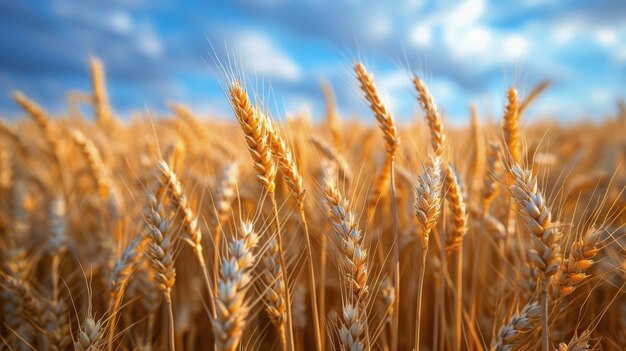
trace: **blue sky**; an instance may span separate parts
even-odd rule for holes
[[[546,0],[500,1],[491,0],[435,1],[416,0],[396,1],[319,0],[195,1],[180,2],[159,0],[99,1],[0,1],[0,116],[11,117],[19,113],[10,97],[10,91],[20,89],[54,113],[66,111],[65,96],[68,91],[89,91],[88,59],[92,54],[101,57],[107,69],[109,91],[114,109],[121,115],[143,110],[166,111],[166,101],[178,101],[189,105],[202,115],[231,116],[220,85],[225,77],[214,59],[225,61],[234,56],[237,62],[260,87],[271,88],[271,103],[280,115],[308,111],[318,118],[324,112],[319,83],[323,78],[333,84],[342,116],[370,116],[354,82],[350,68],[356,58],[362,59],[373,73],[382,93],[399,120],[407,121],[415,115],[417,108],[407,71],[414,70],[424,78],[448,119],[459,122],[466,119],[469,102],[476,103],[483,115],[498,116],[502,108],[505,88],[514,83],[522,95],[543,79],[550,78],[555,84],[528,113],[535,116],[548,115],[564,120],[586,116],[599,117],[615,112],[615,99],[626,97],[626,1]]]

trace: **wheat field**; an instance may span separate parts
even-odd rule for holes
[[[169,116],[117,116],[108,101],[103,64],[95,57],[91,62],[92,91],[71,96],[68,115],[53,116],[28,97],[28,92],[14,92],[13,99],[24,111],[22,119],[0,122],[0,280],[2,311],[0,350],[489,350],[626,350],[626,258],[625,215],[626,107],[597,123],[579,122],[567,125],[538,118],[528,123],[527,109],[550,84],[546,81],[523,96],[513,87],[503,93],[502,116],[487,118],[470,107],[471,124],[460,127],[447,122],[420,76],[408,74],[421,114],[407,123],[398,124],[383,100],[368,67],[354,62],[353,78],[372,114],[350,122],[339,117],[330,85],[323,85],[327,111],[314,122],[303,114],[283,121],[274,117],[244,77],[225,74],[224,97],[232,105],[232,120],[201,119],[187,106],[171,102]],[[77,104],[94,109],[84,116]]]

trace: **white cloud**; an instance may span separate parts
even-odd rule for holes
[[[154,58],[162,56],[164,50],[163,45],[160,39],[152,29],[148,28],[145,28],[140,30],[137,34],[136,40],[140,50],[145,54],[150,57]]]
[[[451,53],[460,59],[468,59],[491,55],[494,53],[489,51],[492,47],[493,35],[490,29],[484,26],[476,25],[461,29],[450,29],[445,32],[444,37],[444,41]]]
[[[466,0],[457,7],[450,12],[447,17],[450,25],[457,27],[462,27],[471,25],[479,21],[484,12],[485,8],[485,0]]]
[[[618,62],[622,64],[625,64],[626,62],[626,47],[624,48],[622,48],[616,52],[615,57]]]
[[[404,4],[404,9],[407,11],[416,11],[422,9],[424,6],[426,1],[424,0],[406,0]]]
[[[510,35],[505,37],[502,41],[502,50],[504,59],[511,61],[517,60],[521,58],[529,49],[530,44],[523,36],[519,35]]]
[[[379,40],[387,38],[393,31],[393,24],[390,18],[385,16],[381,16],[373,20],[369,28],[370,37]]]
[[[606,46],[611,46],[616,43],[617,37],[616,31],[604,28],[596,31],[595,36],[597,41],[603,45]]]
[[[566,21],[555,25],[552,35],[553,40],[558,44],[566,44],[570,42],[580,31],[580,24],[576,22],[572,21]]]
[[[244,67],[259,75],[263,75],[280,78],[290,81],[298,81],[302,74],[302,71],[299,65],[284,51],[273,42],[269,37],[259,33],[246,32],[240,34],[233,38],[232,43],[237,54],[243,58],[243,63]]]
[[[109,25],[115,32],[122,34],[126,34],[133,30],[133,21],[131,17],[127,12],[121,11],[116,11],[111,14],[108,19]]]
[[[596,88],[591,91],[590,97],[591,101],[592,102],[597,105],[605,105],[611,102],[611,96],[607,90],[599,88]]]
[[[431,44],[432,40],[432,26],[428,24],[424,23],[425,24],[420,24],[414,27],[411,31],[411,41],[415,44],[422,46],[427,46]]]

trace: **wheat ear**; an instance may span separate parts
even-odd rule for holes
[[[443,183],[441,162],[439,158],[435,156],[430,159],[427,165],[424,166],[422,174],[419,176],[415,191],[416,195],[415,209],[416,213],[416,217],[421,226],[421,240],[423,248],[427,250],[430,233],[435,226],[439,217],[441,208],[441,192]]]
[[[482,128],[476,107],[473,103],[470,107],[471,128],[470,126],[473,143],[473,152],[471,160],[469,176],[467,178],[471,180],[468,186],[468,193],[470,197],[474,196],[479,181],[484,174],[485,162],[485,142]]]
[[[425,111],[427,123],[431,134],[431,145],[436,156],[442,157],[445,149],[446,141],[446,136],[442,119],[433,98],[423,81],[414,74],[412,79],[414,87],[418,95],[418,100],[423,110]]]
[[[291,150],[287,145],[270,119],[266,117],[264,121],[265,128],[268,134],[271,145],[273,155],[280,171],[284,175],[287,185],[296,204],[305,232],[306,247],[308,258],[307,263],[309,282],[311,288],[311,297],[313,320],[317,349],[321,351],[322,347],[321,330],[319,322],[319,311],[317,301],[316,283],[315,272],[311,242],[305,211],[305,190],[303,184],[303,179],[294,158]]]
[[[327,205],[329,219],[334,232],[338,241],[337,247],[340,251],[339,259],[341,268],[346,270],[345,274],[351,296],[357,301],[361,300],[367,296],[369,290],[367,282],[368,277],[367,260],[368,251],[363,246],[363,234],[357,227],[356,217],[349,204],[348,199],[343,196],[337,187],[335,181],[327,174],[324,184],[324,194]]]
[[[90,317],[87,317],[83,322],[78,332],[78,337],[73,346],[76,351],[85,351],[100,350],[103,346],[103,329],[100,321],[97,321]]]
[[[46,307],[42,299],[36,293],[27,282],[18,275],[7,275],[1,272],[0,273],[2,292],[2,297],[4,302],[2,312],[6,313],[5,318],[7,318],[7,324],[15,330],[20,330],[19,334],[27,330],[27,322],[36,329],[41,329],[43,326],[41,315],[45,312]],[[16,337],[21,340],[24,336],[20,335]],[[26,337],[31,337],[27,334]]]
[[[254,108],[245,89],[242,86],[240,82],[234,81],[228,88],[231,99],[231,105],[242,130],[244,134],[246,144],[254,163],[254,167],[257,174],[257,179],[264,187],[268,193],[273,194],[275,189],[276,166],[272,160],[272,152],[270,147],[269,138],[263,129],[264,126],[258,110]]]
[[[507,95],[507,104],[504,113],[502,128],[505,141],[513,162],[519,164],[521,160],[521,140],[519,126],[519,115],[517,91],[513,88],[509,88]]]
[[[266,132],[270,144],[273,157],[278,168],[284,177],[292,197],[296,204],[299,211],[303,211],[304,207],[304,200],[306,193],[303,184],[303,179],[301,175],[292,152],[270,119],[259,112],[262,117],[261,121],[263,128]]]
[[[498,188],[498,184],[495,180],[500,169],[501,165],[499,154],[500,146],[494,142],[489,142],[487,150],[487,162],[486,173],[483,178],[483,184],[481,198],[481,203],[482,217],[486,217],[489,212],[489,208],[491,203],[495,197]]]
[[[54,161],[62,181],[62,184],[65,190],[66,188],[64,177],[63,166],[60,157],[59,148],[60,150],[59,139],[54,124],[49,118],[46,112],[35,102],[29,99],[22,92],[15,92],[13,96],[18,105],[27,112],[28,115],[34,120],[36,125],[43,133],[45,142],[51,150]]]
[[[257,174],[257,179],[265,189],[271,200],[274,214],[274,220],[277,230],[277,241],[279,252],[281,259],[280,264],[282,273],[286,280],[288,279],[282,236],[277,204],[275,194],[275,188],[276,166],[273,160],[272,146],[270,133],[265,130],[266,124],[259,108],[253,106],[246,90],[244,89],[239,81],[235,81],[229,84],[228,90],[231,98],[231,105],[237,119],[244,134],[246,145],[253,160],[253,164]],[[285,288],[285,298],[287,310],[287,332],[288,342],[290,349],[294,350],[293,330],[292,325],[291,302],[289,298],[289,290]]]
[[[462,251],[462,244],[463,238],[467,231],[467,227],[468,215],[461,185],[458,175],[451,165],[447,165],[444,169],[444,182],[446,190],[446,195],[453,217],[454,224],[451,231],[446,237],[446,250],[448,254],[452,253],[458,249]]]
[[[491,351],[511,351],[520,340],[524,334],[534,329],[534,328],[540,318],[541,308],[534,302],[524,306],[519,314],[514,315],[508,322],[499,329],[496,340],[492,344]]]
[[[559,344],[558,351],[590,351],[594,349],[589,343],[591,335],[591,330],[586,330],[580,335],[574,335],[568,344],[564,343],[563,342]]]
[[[70,134],[75,143],[78,145],[81,152],[85,158],[95,184],[101,197],[106,200],[111,197],[118,202],[122,200],[114,187],[109,169],[102,159],[100,152],[93,142],[81,132],[75,129],[71,129]]]
[[[342,350],[349,351],[358,351],[369,350],[369,347],[366,346],[363,340],[366,332],[367,326],[366,324],[367,318],[365,311],[364,304],[354,305],[347,303],[343,308],[343,320],[339,332],[339,338],[342,346]]]
[[[169,198],[176,209],[176,212],[182,223],[186,236],[183,240],[191,246],[202,271],[205,282],[210,296],[214,296],[213,288],[208,275],[208,270],[204,258],[202,243],[202,233],[198,223],[198,219],[192,210],[186,195],[183,191],[182,186],[177,176],[165,161],[161,160],[157,163],[161,181],[164,185]],[[215,307],[212,303],[212,299],[210,299],[209,307],[211,314],[215,315]]]
[[[426,264],[426,260],[430,233],[435,226],[439,217],[441,209],[441,192],[443,184],[443,180],[441,172],[441,164],[438,156],[433,156],[423,168],[422,174],[419,176],[415,191],[416,198],[415,203],[415,214],[421,230],[422,257],[418,282],[418,289],[416,297],[415,338],[415,350],[420,351],[421,312],[422,300],[422,294]]]
[[[573,243],[569,257],[562,262],[558,273],[553,283],[553,299],[557,299],[568,295],[573,292],[580,283],[588,277],[584,272],[595,263],[593,259],[599,251],[598,245],[600,238],[601,230],[594,228],[590,228],[583,237],[582,239],[578,240]]]
[[[384,137],[386,148],[386,156],[383,169],[378,181],[376,182],[378,190],[374,191],[375,201],[377,201],[379,196],[377,193],[382,194],[382,190],[388,183],[391,195],[391,206],[393,229],[393,263],[394,265],[393,276],[395,291],[395,302],[396,306],[393,310],[393,321],[391,329],[391,348],[396,350],[398,341],[399,317],[400,287],[400,268],[398,216],[395,181],[395,159],[397,149],[400,143],[400,139],[393,116],[382,101],[377,90],[372,77],[361,63],[357,62],[354,66],[354,70],[362,91],[372,110]]]
[[[195,135],[201,142],[205,142],[210,139],[209,134],[205,126],[201,124],[191,111],[185,106],[181,104],[177,103],[169,103],[168,105],[171,110],[175,113],[175,115],[188,124],[192,131]]]
[[[216,216],[217,222],[215,226],[214,235],[215,245],[213,266],[214,272],[214,289],[217,290],[217,283],[218,269],[220,257],[220,252],[222,237],[222,229],[228,220],[232,209],[231,203],[236,194],[237,180],[239,176],[239,170],[237,162],[233,162],[224,169],[220,183],[218,188],[218,192],[216,202]]]
[[[328,82],[325,81],[321,83],[321,88],[324,96],[326,111],[326,123],[331,133],[334,146],[341,149],[344,147],[343,133],[342,128],[341,122],[337,114],[337,110],[332,87]]]
[[[140,258],[139,253],[144,243],[143,237],[139,236],[130,242],[120,257],[115,263],[111,272],[109,283],[110,287],[109,307],[108,308],[110,316],[109,329],[107,338],[107,342],[109,351],[113,350],[113,340],[117,322],[117,318],[125,290]]]
[[[337,169],[339,178],[343,180],[346,185],[348,189],[352,179],[352,172],[348,163],[344,156],[335,149],[320,138],[316,136],[312,136],[310,140],[317,151],[321,153],[324,157],[334,163]]]
[[[215,296],[216,316],[211,318],[212,327],[215,338],[216,351],[232,351],[237,350],[246,322],[249,310],[249,306],[246,297],[250,284],[250,273],[257,255],[253,251],[258,242],[258,238],[252,227],[252,223],[241,223],[240,238],[232,241],[229,248],[230,259],[222,259],[218,284],[218,289]]]
[[[446,245],[445,249],[448,254],[457,252],[456,288],[455,317],[456,327],[455,332],[456,350],[461,350],[462,319],[463,255],[463,239],[467,231],[467,226],[468,216],[461,183],[457,173],[449,163],[444,169],[444,177],[446,190],[446,196],[453,218],[454,225],[449,233],[446,233]]]
[[[561,235],[561,224],[552,220],[551,214],[543,196],[537,189],[537,181],[530,170],[523,170],[515,164],[510,166],[510,173],[515,183],[511,187],[512,195],[518,205],[530,231],[532,241],[534,249],[529,252],[532,263],[538,268],[540,274],[542,291],[541,309],[542,315],[542,345],[543,351],[548,351],[549,347],[548,314],[548,286],[553,275],[557,273],[562,261],[559,242]]]
[[[147,255],[155,274],[155,278],[162,293],[168,310],[170,350],[175,350],[174,335],[174,319],[172,307],[171,290],[174,285],[175,281],[176,272],[174,267],[175,257],[174,247],[175,241],[170,229],[170,224],[165,211],[163,204],[159,202],[155,196],[151,194],[147,198],[148,208],[145,217],[147,227],[146,238],[148,248]]]
[[[105,74],[102,62],[97,57],[92,57],[90,61],[91,65],[91,72],[93,95],[93,103],[98,125],[103,128],[107,128],[111,121],[111,112],[105,81]]]
[[[534,87],[526,97],[519,105],[518,113],[521,115],[532,102],[540,95],[551,86],[552,82],[549,80],[544,80]]]
[[[383,133],[385,141],[387,153],[393,156],[395,153],[400,143],[400,140],[394,120],[390,112],[380,98],[372,77],[361,63],[357,62],[354,66],[354,70],[362,91],[366,99],[370,105],[370,108],[373,112]]]
[[[341,344],[344,350],[365,350],[364,339],[367,327],[367,315],[365,309],[364,301],[370,291],[367,283],[368,277],[368,269],[367,264],[368,254],[367,250],[363,245],[364,236],[357,226],[355,214],[351,209],[348,200],[340,192],[331,176],[327,174],[324,184],[324,194],[327,205],[329,219],[337,240],[337,247],[339,251],[339,263],[347,281],[348,299],[344,304],[343,311],[343,322],[339,331]]]
[[[70,327],[68,319],[68,313],[67,306],[63,300],[59,299],[52,301],[46,304],[46,308],[42,316],[44,322],[43,326],[49,341],[49,349],[55,351],[64,350],[71,340],[70,335]]]
[[[266,288],[263,296],[265,301],[266,309],[271,321],[276,328],[279,334],[283,351],[287,349],[286,326],[286,313],[285,292],[286,286],[284,278],[280,269],[280,256],[276,239],[271,239],[262,261],[265,268],[262,275]]]

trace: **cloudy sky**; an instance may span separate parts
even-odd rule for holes
[[[416,113],[416,105],[407,72],[413,70],[424,77],[449,120],[464,121],[468,104],[474,101],[484,115],[498,115],[502,109],[504,90],[513,83],[523,94],[543,79],[551,79],[555,84],[532,109],[531,114],[548,114],[561,120],[614,113],[616,98],[626,97],[626,0],[540,0],[506,1],[485,0],[443,1],[410,0],[402,1],[319,0],[195,1],[131,0],[37,1],[0,1],[0,116],[11,117],[19,113],[10,98],[11,90],[20,89],[54,113],[62,113],[67,91],[88,91],[87,63],[91,54],[101,57],[107,69],[109,91],[115,110],[122,115],[147,109],[164,112],[167,101],[184,102],[203,115],[231,116],[220,85],[225,77],[217,62],[236,61],[264,94],[278,113],[309,111],[315,116],[322,115],[323,105],[319,84],[323,78],[334,86],[342,115],[369,115],[355,85],[349,66],[356,59],[364,60],[398,119],[407,121]]]

